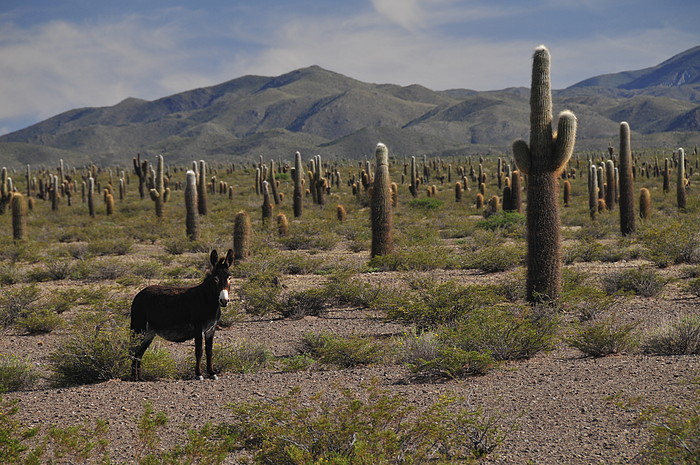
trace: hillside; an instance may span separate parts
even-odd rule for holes
[[[529,92],[524,87],[485,92],[462,89],[434,91],[419,85],[370,84],[312,65],[275,77],[245,76],[214,86],[186,91],[152,101],[129,98],[113,106],[70,110],[26,128],[0,137],[0,163],[7,165],[48,162],[58,157],[76,165],[88,161],[126,163],[138,152],[149,154],[162,153],[169,162],[187,163],[201,157],[216,160],[271,158],[286,158],[297,150],[308,155],[319,153],[331,158],[363,158],[381,136],[397,156],[484,153],[508,153],[510,144],[515,138],[528,138]],[[698,119],[700,96],[700,46],[679,54],[654,67],[594,77],[554,93],[557,110],[570,108],[578,115],[580,148],[607,147],[607,141],[616,136],[620,120],[629,121],[636,138],[653,145],[699,144]]]

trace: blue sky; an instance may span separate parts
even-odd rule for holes
[[[515,86],[529,86],[531,53],[538,44],[546,44],[552,53],[552,77],[554,88],[562,88],[596,75],[653,66],[700,43],[700,2],[692,0],[367,0],[259,0],[255,1],[219,0],[0,0],[0,134],[20,129],[67,110],[87,106],[111,106],[130,96],[151,100],[190,89],[216,84],[248,74],[273,76],[314,64],[369,83],[420,84],[435,90],[458,88],[492,90]]]

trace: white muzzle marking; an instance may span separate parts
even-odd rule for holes
[[[226,307],[229,301],[229,295],[228,290],[224,289],[222,289],[219,296],[219,302],[221,307]]]

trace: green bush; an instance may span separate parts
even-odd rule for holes
[[[221,372],[240,373],[253,373],[265,368],[272,359],[272,355],[269,349],[262,344],[245,339],[241,339],[232,344],[223,346],[215,346],[213,358],[216,366]]]
[[[487,273],[501,272],[510,270],[522,265],[525,257],[525,248],[515,245],[500,245],[495,247],[484,247],[465,259],[464,268],[471,269],[477,269]]]
[[[38,378],[38,374],[32,363],[27,360],[14,355],[6,354],[0,354],[0,392],[16,391],[33,387]]]
[[[48,333],[64,325],[64,321],[54,310],[46,308],[42,308],[38,309],[33,309],[25,313],[16,320],[15,325],[21,330],[29,334]]]
[[[280,311],[280,298],[281,288],[279,280],[279,276],[275,273],[260,273],[250,277],[243,283],[238,291],[245,312],[254,315],[263,316]]]
[[[88,253],[99,256],[110,255],[125,255],[129,253],[133,245],[131,240],[120,238],[116,238],[114,239],[104,239],[92,240],[88,243],[87,248]]]
[[[516,212],[508,211],[500,211],[476,223],[477,227],[493,231],[502,231],[509,235],[516,233],[520,233],[524,231],[525,223],[525,215]]]
[[[300,354],[292,356],[281,358],[277,361],[277,366],[281,372],[288,373],[308,370],[316,364],[316,361],[311,357],[305,354]]]
[[[386,302],[387,306],[384,310],[390,319],[416,325],[421,328],[432,328],[438,325],[454,323],[478,309],[500,302],[504,299],[498,295],[495,288],[489,286],[471,285],[465,286],[454,281],[438,283],[428,280],[419,280],[412,283],[413,292],[394,302]]]
[[[7,327],[15,323],[17,319],[31,310],[39,298],[39,288],[35,285],[26,285],[17,287],[9,288],[4,289],[2,295],[0,295],[0,326]]]
[[[58,386],[66,386],[95,383],[125,376],[128,370],[130,338],[130,334],[127,328],[110,321],[102,321],[96,324],[89,321],[82,321],[73,328],[69,337],[63,341],[55,351],[50,354],[49,363],[53,373],[54,384]]]
[[[444,202],[436,198],[432,197],[427,197],[423,198],[416,198],[412,199],[407,203],[409,207],[414,208],[428,210],[435,210],[441,207]]]
[[[486,373],[494,363],[494,360],[489,353],[485,353],[477,351],[468,351],[458,347],[447,346],[439,348],[435,357],[429,360],[417,360],[415,364],[409,365],[413,372],[432,377],[446,377],[454,379],[462,378],[467,376],[482,375]]]
[[[657,331],[657,333],[650,336],[643,343],[642,348],[645,353],[659,355],[700,355],[700,315],[689,315],[683,317],[667,326]]]
[[[700,262],[700,235],[695,228],[678,219],[667,219],[662,222],[656,222],[646,227],[641,229],[641,241],[645,249],[643,256],[660,267],[684,263],[691,264]]]
[[[685,406],[654,407],[646,409],[642,412],[641,419],[647,426],[652,435],[652,439],[647,442],[634,460],[641,465],[697,465],[700,461],[700,397],[696,391],[689,402]]]
[[[300,319],[306,316],[319,316],[326,312],[326,293],[321,289],[308,289],[308,290],[292,292],[282,298],[279,304],[279,311],[284,318]]]
[[[341,337],[328,333],[306,333],[303,338],[306,351],[309,355],[323,364],[334,365],[343,368],[349,368],[361,365],[370,365],[380,362],[386,355],[386,348],[370,337],[357,335],[346,337]]]
[[[479,410],[470,409],[457,399],[444,398],[418,411],[400,394],[392,394],[373,386],[342,390],[340,399],[330,399],[324,391],[309,398],[296,389],[281,397],[268,401],[244,403],[232,406],[232,421],[219,431],[221,435],[232,440],[233,446],[249,450],[253,464],[373,464],[476,463],[478,459],[491,453],[502,443],[504,436],[499,430],[498,421]]]
[[[556,335],[559,325],[559,320],[556,314],[546,307],[512,306],[492,306],[478,309],[472,312],[453,326],[442,331],[440,335],[443,346],[459,348],[466,352],[477,352],[490,355],[495,361],[527,359],[542,351],[552,350],[556,341]]]
[[[142,357],[142,379],[150,381],[161,379],[174,379],[179,377],[178,363],[171,353],[156,340],[149,347]]]
[[[370,259],[368,263],[368,271],[427,271],[437,269],[454,269],[459,267],[459,257],[450,250],[445,247],[437,246],[418,246],[410,248],[403,248],[393,253],[385,255],[378,255]]]
[[[638,335],[633,331],[637,328],[637,323],[624,323],[617,314],[613,314],[607,317],[594,320],[574,327],[570,334],[565,338],[565,342],[570,346],[579,350],[588,356],[595,357],[603,357],[608,355],[620,353],[632,350],[638,346],[639,340]]]
[[[658,295],[668,282],[655,270],[650,268],[635,268],[609,274],[603,278],[603,285],[607,293],[611,295],[621,291],[645,297],[653,297]]]

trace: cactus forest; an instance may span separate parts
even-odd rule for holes
[[[0,346],[0,455],[5,463],[111,463],[399,464],[458,463],[698,463],[700,410],[697,397],[700,342],[700,160],[696,147],[637,147],[633,127],[620,120],[618,139],[596,149],[576,149],[577,125],[585,116],[566,110],[554,117],[549,51],[541,45],[533,53],[529,140],[518,140],[498,156],[481,153],[453,157],[405,156],[382,143],[356,149],[365,157],[358,161],[326,158],[323,153],[270,153],[253,160],[170,162],[167,155],[135,153],[132,164],[121,166],[50,164],[2,168],[0,175],[0,320],[4,334]],[[213,349],[218,380],[193,381],[191,343],[173,343],[157,338],[143,357],[143,382],[129,382],[129,311],[134,294],[150,284],[193,286],[203,281],[211,249],[233,251],[231,302],[223,309]]]

